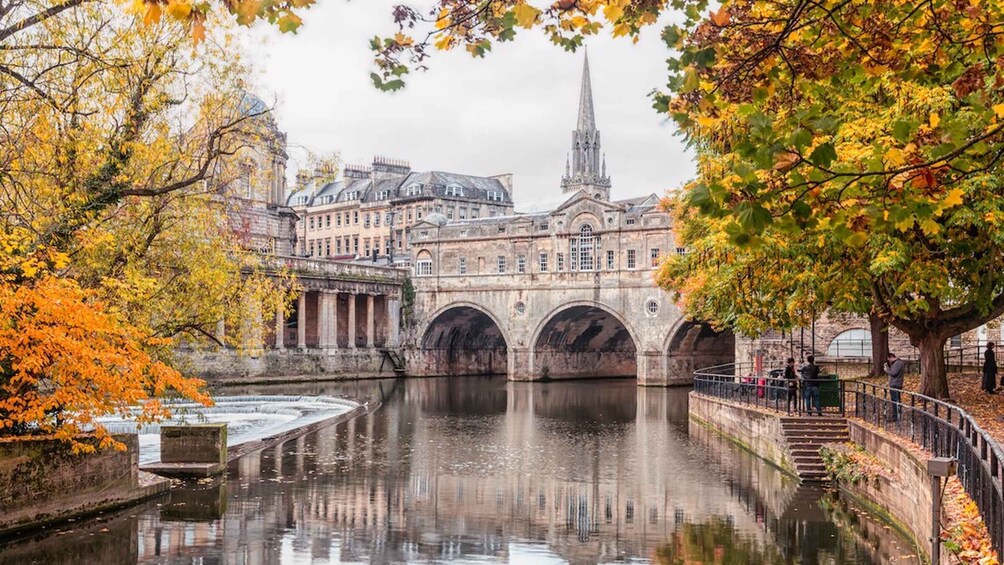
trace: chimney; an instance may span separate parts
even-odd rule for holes
[[[501,184],[509,194],[510,200],[514,201],[513,184],[513,173],[505,173],[503,174],[496,175],[489,177],[496,180],[500,182]]]
[[[387,158],[385,157],[374,157],[372,164],[372,179],[374,183],[381,180],[396,178],[401,178],[407,176],[411,171],[410,165],[407,161]]]

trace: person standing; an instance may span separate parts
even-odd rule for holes
[[[790,416],[793,402],[797,410],[798,407],[797,388],[798,384],[797,379],[797,374],[795,368],[795,361],[793,357],[789,357],[786,364],[783,375],[786,383],[787,393],[787,412]]]
[[[904,383],[905,363],[894,354],[890,352],[887,356],[887,361],[884,366],[884,370],[888,376],[888,387],[890,390],[891,412],[887,418],[890,421],[898,421],[900,416],[901,391]]]
[[[994,349],[995,345],[994,342],[988,342],[984,354],[982,387],[988,394],[994,394],[996,387],[997,367]]]
[[[814,363],[814,356],[810,354],[807,358],[807,364],[801,368],[802,375],[803,393],[807,414],[811,415],[813,407],[819,416],[822,416],[820,392],[820,383],[819,378],[821,370],[819,366]]]

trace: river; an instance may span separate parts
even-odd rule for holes
[[[226,481],[209,480],[174,489],[170,495],[139,506],[63,526],[0,546],[0,564],[233,564],[450,563],[579,564],[612,563],[846,564],[917,563],[916,550],[893,530],[819,488],[800,487],[794,479],[687,419],[687,389],[637,388],[633,380],[517,383],[489,377],[268,386],[225,389],[220,393],[345,395],[383,405],[366,415],[232,462]]]

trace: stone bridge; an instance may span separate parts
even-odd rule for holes
[[[668,294],[654,285],[651,269],[604,272],[565,272],[513,274],[505,276],[430,276],[413,278],[415,287],[414,320],[406,349],[409,375],[471,375],[506,374],[510,380],[637,376],[639,385],[665,386],[691,383],[693,369],[734,360],[734,339],[730,333],[718,333],[706,324],[685,319]]]

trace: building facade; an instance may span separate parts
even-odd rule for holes
[[[588,59],[584,63],[577,122],[561,186],[565,201],[550,212],[474,218],[451,218],[439,213],[428,214],[411,228],[412,267],[415,291],[415,324],[409,335],[409,372],[416,374],[506,374],[513,380],[586,377],[637,376],[639,384],[656,385],[689,383],[694,368],[732,360],[734,350],[733,336],[716,332],[704,324],[687,320],[668,294],[655,284],[655,272],[666,254],[686,252],[676,247],[671,220],[655,194],[624,200],[612,200],[599,131],[596,126]]]
[[[497,217],[512,213],[512,174],[484,177],[437,171],[415,172],[406,162],[377,157],[370,166],[346,166],[340,181],[323,182],[332,171],[315,171],[298,175],[296,189],[289,194],[285,202],[299,215],[297,254],[308,257],[371,258],[375,256],[396,257],[398,262],[407,262],[410,245],[410,227],[433,213],[459,220]]]

